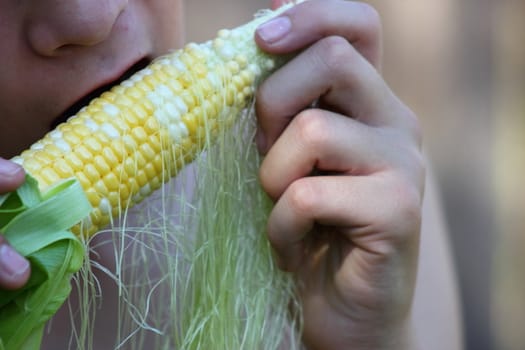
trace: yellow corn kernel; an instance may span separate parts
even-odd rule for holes
[[[84,172],[78,171],[75,173],[75,177],[77,178],[84,189],[86,191],[91,187],[91,183],[90,181]],[[94,205],[93,203],[90,204]]]
[[[102,155],[96,155],[93,161],[93,164],[98,173],[102,176],[108,174],[111,170],[105,159]]]
[[[79,158],[82,162],[83,164],[88,163],[90,162],[93,157],[93,156],[86,146],[87,145],[81,144],[76,147],[75,146],[74,152]]]
[[[101,180],[99,180],[95,183],[93,184],[93,188],[97,191],[97,195],[98,194],[104,198],[107,198],[109,194],[109,191],[106,185],[103,180],[102,178]]]
[[[151,146],[150,144],[145,141],[145,142],[141,144],[140,149],[140,151],[143,156],[148,163],[145,165],[151,164],[150,162],[153,160],[156,154],[154,150]]]
[[[92,184],[96,183],[100,178],[100,175],[97,170],[93,164],[89,163],[90,164],[86,164],[84,169],[83,172],[86,176],[87,178],[90,182]]]
[[[42,178],[46,183],[51,184],[56,183],[61,180],[60,176],[57,173],[54,169],[54,168],[49,167],[45,167],[45,168],[41,170],[41,174]]]
[[[276,60],[259,51],[253,40],[253,32],[258,25],[274,14],[269,13],[267,17],[262,16],[247,24],[236,29],[219,31],[217,39],[203,44],[189,44],[183,49],[157,59],[147,67],[92,101],[83,109],[14,160],[24,166],[29,173],[38,180],[42,190],[63,179],[74,176],[78,179],[93,207],[92,214],[73,230],[77,233],[92,234],[110,222],[110,216],[123,212],[127,207],[147,196],[194,159],[213,138],[219,128],[231,124],[253,95],[255,84],[278,66]]]
[[[116,192],[119,188],[119,181],[115,173],[112,172],[105,175],[102,180],[110,191],[112,192]]]
[[[58,158],[55,163],[54,168],[58,175],[63,179],[73,176],[74,172],[73,168],[70,165],[65,159],[61,158]]]

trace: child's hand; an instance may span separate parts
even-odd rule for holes
[[[8,244],[0,233],[0,288],[9,289],[14,289],[22,287],[28,280],[30,273],[30,267],[28,261],[17,253]],[[14,190],[22,184],[24,180],[24,172],[22,168],[16,164],[4,159],[0,158],[0,194],[6,193]]]
[[[378,72],[381,53],[380,21],[373,8],[361,3],[337,0],[313,0],[301,4],[279,16],[277,21],[259,28],[255,38],[262,49],[269,52],[282,53],[304,50],[288,64],[268,78],[258,91],[257,106],[259,129],[257,140],[261,152],[267,153],[259,172],[263,186],[276,203],[268,223],[268,234],[280,267],[295,274],[304,312],[304,341],[311,349],[409,349],[407,327],[413,293],[418,254],[418,242],[424,181],[424,169],[420,147],[419,125],[414,115],[391,91]],[[307,108],[315,101],[315,108]]]

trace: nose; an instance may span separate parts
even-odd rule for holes
[[[41,56],[57,56],[75,47],[95,45],[104,41],[109,37],[118,18],[127,5],[128,0],[34,0],[29,8],[25,28],[27,40],[32,49]]]

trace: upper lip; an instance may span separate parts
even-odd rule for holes
[[[116,77],[107,79],[98,85],[88,93],[78,99],[55,118],[50,126],[52,130],[59,124],[63,122],[68,118],[78,112],[82,107],[86,106],[89,102],[114,86],[119,84],[133,75],[133,74],[147,66],[151,60],[151,59],[144,57],[138,60],[137,60]]]

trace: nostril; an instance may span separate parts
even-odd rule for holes
[[[56,48],[54,51],[54,55],[56,56],[60,56],[67,55],[71,53],[80,47],[83,47],[83,45],[66,44]]]

